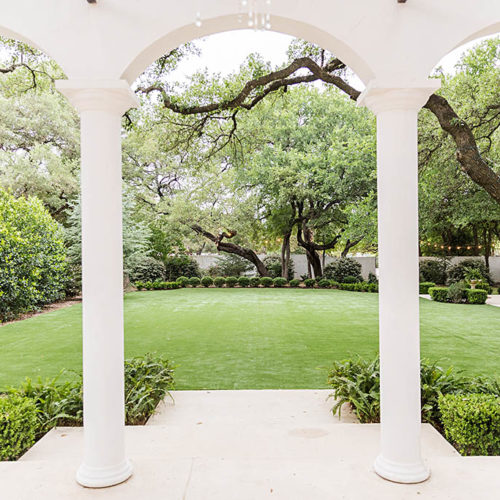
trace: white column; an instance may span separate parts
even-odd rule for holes
[[[84,81],[67,80],[57,82],[57,87],[79,111],[81,118],[81,198],[82,228],[83,318],[83,379],[84,413],[84,460],[77,473],[77,481],[84,486],[97,488],[115,485],[128,479],[132,473],[132,468],[125,456],[124,433],[124,350],[123,325],[122,222],[121,131],[121,117],[126,110],[138,104],[127,83],[123,80],[111,81],[106,80]]]
[[[379,311],[379,340],[381,371],[381,452],[375,462],[375,470],[382,478],[403,483],[417,483],[426,480],[430,474],[421,457],[420,441],[421,421],[420,394],[420,369],[418,233],[418,163],[417,120],[418,112],[437,87],[436,81],[428,81],[421,86],[406,88],[369,85],[358,101],[371,109],[377,116],[378,215],[378,239],[380,278]]]

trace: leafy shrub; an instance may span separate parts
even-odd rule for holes
[[[317,280],[310,278],[303,280],[304,285],[308,288],[313,288]]]
[[[231,288],[235,287],[238,282],[238,278],[234,276],[230,276],[226,278],[226,286],[230,287]]]
[[[226,279],[222,277],[216,277],[214,280],[214,285],[218,288],[219,288],[223,287],[226,282]]]
[[[357,283],[339,283],[339,288],[340,290],[349,291],[357,291],[356,287]]]
[[[485,290],[481,290],[475,289],[476,290],[468,289],[466,291],[467,302],[470,304],[485,304],[487,299],[487,293]]]
[[[379,289],[379,287],[378,283],[368,283],[367,290],[368,292],[373,293],[378,293]]]
[[[448,288],[444,287],[432,287],[428,289],[428,291],[432,299],[433,300],[439,302],[447,302],[448,298]]]
[[[337,289],[338,289],[340,284],[334,280],[329,280],[330,286],[330,288]]]
[[[64,293],[66,297],[74,297],[80,294],[82,290],[82,269],[81,265],[74,264],[72,263],[68,263],[67,270],[67,279]]]
[[[439,402],[439,408],[446,438],[453,443],[462,455],[500,455],[500,398],[486,394],[455,395],[451,394],[440,397]]]
[[[260,279],[260,283],[263,287],[267,288],[272,286],[273,282],[273,279],[269,277],[263,277],[261,278]]]
[[[258,287],[260,284],[260,278],[258,277],[254,277],[250,278],[250,286],[253,287]]]
[[[475,289],[479,290],[483,290],[487,292],[487,294],[492,294],[493,290],[493,286],[492,288],[487,282],[480,282],[475,285]]]
[[[134,286],[140,291],[145,289],[145,283],[141,281],[138,281],[134,283]]]
[[[424,260],[420,260],[419,266],[420,272],[420,280],[423,282],[432,282],[443,285],[447,282],[447,275],[448,261],[444,259],[434,260],[436,259],[426,259]]]
[[[428,282],[421,282],[419,285],[419,294],[420,294],[424,295],[430,293],[428,292],[429,288],[431,288],[436,286],[436,283]]]
[[[368,283],[371,283],[378,284],[378,280],[377,276],[373,273],[370,272],[368,276]]]
[[[180,276],[176,281],[181,287],[186,287],[190,282],[190,278],[184,276]]]
[[[241,287],[245,288],[249,286],[250,284],[250,278],[249,278],[245,276],[242,276],[238,279],[238,283]]]
[[[218,258],[216,264],[210,269],[210,273],[218,276],[227,277],[238,277],[254,269],[254,266],[247,260],[237,255],[229,254]]]
[[[174,281],[183,276],[190,278],[195,277],[201,278],[201,272],[197,261],[186,255],[179,255],[175,256],[171,256],[166,258],[164,262],[165,274],[166,281]]]
[[[165,278],[165,268],[162,262],[152,257],[141,254],[132,254],[127,261],[127,271],[131,282],[141,281],[142,282],[162,280]]]
[[[16,198],[0,189],[0,322],[14,317],[21,313],[34,310],[41,306],[64,298],[66,285],[68,280],[66,254],[62,228],[52,218],[39,199],[33,198]]]
[[[326,279],[323,279],[318,282],[318,286],[321,288],[330,288],[330,281]]]
[[[466,295],[466,291],[467,287],[465,283],[461,281],[461,282],[452,283],[448,288],[448,292],[447,297],[449,302],[456,303],[461,303],[465,301]]]
[[[334,280],[338,282],[346,282],[345,279],[346,277],[351,276],[355,278],[355,281],[362,281],[361,271],[362,267],[360,263],[355,260],[351,258],[341,258],[324,267],[324,278]]]
[[[477,269],[485,281],[491,284],[491,279],[485,263],[482,259],[466,259],[450,266],[447,273],[447,280],[448,284],[450,284],[461,281],[465,280],[468,272],[472,269]]]
[[[201,284],[205,287],[210,287],[214,282],[213,278],[209,276],[206,276],[201,279]]]
[[[346,283],[350,284],[354,283],[358,283],[360,280],[354,276],[345,276],[342,282],[340,283]]]
[[[37,412],[36,407],[32,400],[20,396],[16,394],[12,394],[4,397],[0,397],[0,461],[7,460],[15,460],[34,444],[37,426]]]
[[[179,283],[175,282],[163,282],[162,285],[162,289],[165,290],[171,290],[178,289],[181,287]]]
[[[282,277],[282,261],[281,257],[271,255],[264,258],[263,262],[268,271],[271,278],[275,278]],[[288,278],[293,280],[295,270],[294,269],[294,263],[292,259],[289,259],[288,266]]]
[[[299,287],[300,283],[300,280],[298,279],[292,279],[289,284],[290,284],[290,287]]]
[[[193,277],[189,278],[189,283],[192,287],[196,287],[200,285],[201,283],[201,282],[200,278],[196,277]]]
[[[285,287],[287,283],[287,280],[284,278],[278,277],[273,279],[273,283],[274,287],[279,288]]]

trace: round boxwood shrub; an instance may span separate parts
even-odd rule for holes
[[[281,288],[286,286],[287,282],[286,278],[278,277],[273,279],[273,283],[274,287]]]
[[[431,297],[434,301],[441,302],[447,302],[448,296],[448,288],[446,287],[430,287],[428,291]]]
[[[321,288],[330,288],[330,281],[326,279],[323,279],[318,282],[318,286]]]
[[[231,288],[235,287],[235,286],[238,282],[238,278],[234,276],[230,276],[226,278],[226,285]]]
[[[423,294],[424,295],[430,293],[428,292],[429,288],[437,286],[436,285],[436,283],[430,282],[421,282],[419,285],[419,294]]]
[[[214,285],[218,288],[219,288],[223,287],[226,282],[226,279],[223,277],[216,277],[214,280]]]
[[[487,292],[484,290],[477,289],[473,290],[472,289],[468,289],[466,290],[466,294],[467,302],[470,304],[485,304],[487,299]]]
[[[308,288],[313,288],[316,282],[316,280],[311,278],[304,280],[304,285]]]
[[[196,287],[200,285],[201,281],[200,278],[196,277],[192,277],[190,278],[189,279],[189,283],[192,287]]]
[[[189,284],[190,278],[183,276],[181,276],[175,281],[180,284],[181,287],[185,287]]]
[[[362,277],[361,273],[362,267],[360,263],[351,258],[339,258],[324,268],[324,278],[336,281],[342,283],[346,283],[349,281],[345,281],[346,277],[351,276],[355,278],[355,282],[359,282],[362,281]]]
[[[176,256],[171,256],[166,258],[164,262],[164,270],[166,281],[176,281],[180,276],[193,277],[202,277],[198,263],[192,258],[186,255],[178,255]]]
[[[28,398],[22,397],[16,394],[12,394],[4,397],[0,397],[0,461],[9,460],[15,460],[34,444],[36,432],[38,427],[37,411],[36,406],[33,400]]]
[[[15,317],[20,313],[34,310],[38,307],[64,298],[66,283],[68,279],[66,252],[62,228],[52,218],[43,205],[41,201],[35,198],[16,198],[0,189],[0,321]]]
[[[244,288],[248,287],[250,283],[250,278],[249,278],[245,276],[242,276],[238,278],[238,285]]]
[[[292,280],[291,280],[289,284],[290,284],[290,287],[299,287],[300,283],[300,280],[298,279],[294,279]]]
[[[214,282],[213,278],[209,276],[206,276],[201,279],[201,284],[205,287],[209,287],[214,284],[212,283]]]
[[[271,287],[273,283],[273,279],[269,277],[264,277],[260,278],[260,283],[263,287],[268,288],[266,287]]]
[[[330,288],[337,289],[339,288],[339,283],[334,280],[330,280]]]
[[[260,278],[258,277],[254,277],[250,278],[250,286],[253,287],[259,287],[260,283]]]

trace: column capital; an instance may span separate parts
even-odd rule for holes
[[[123,80],[101,79],[74,79],[70,80],[60,80],[56,81],[56,87],[70,102],[80,113],[84,111],[106,111],[115,113],[121,115],[131,108],[137,107],[139,103],[138,99],[132,91],[127,81]]]
[[[366,106],[376,114],[387,111],[406,110],[411,110],[418,111],[424,106],[428,99],[435,91],[439,89],[441,84],[440,80],[434,79],[428,79],[421,82],[417,82],[406,84],[386,84],[374,80],[370,81],[366,89],[362,92],[357,101],[358,106]]]

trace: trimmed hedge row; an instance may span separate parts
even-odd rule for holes
[[[460,295],[457,301],[456,297],[455,299],[457,291],[449,287],[430,287],[428,291],[432,299],[437,302],[456,302],[454,303],[464,302],[470,304],[485,304],[488,296],[487,291],[479,289],[468,289],[466,288],[458,292]]]
[[[245,276],[239,277],[219,277],[213,278],[207,276],[201,279],[194,277],[193,278],[181,277],[175,282],[164,282],[160,281],[150,282],[136,282],[135,285],[138,290],[153,290],[176,289],[189,286],[194,287],[202,286],[207,288],[213,286],[220,288],[225,286],[228,288],[233,288],[237,286],[244,288],[250,287],[279,288],[289,287],[294,288],[300,287],[302,281],[295,279],[288,282],[285,278],[255,277],[250,278]],[[362,282],[357,282],[339,283],[333,280],[321,279],[307,279],[302,282],[306,288],[340,289],[346,291],[369,292],[374,293],[378,293],[378,283]]]

